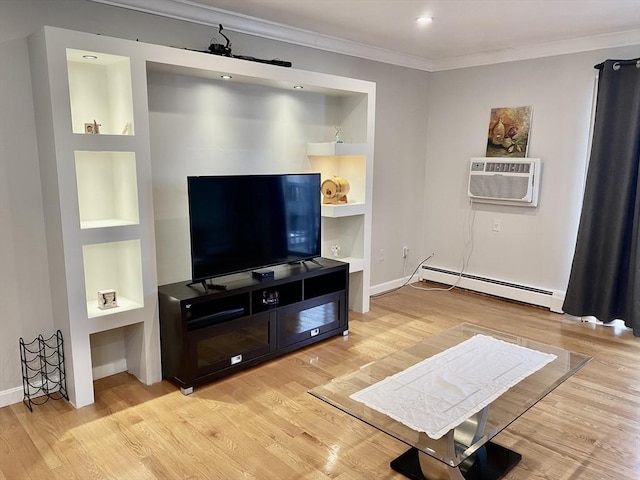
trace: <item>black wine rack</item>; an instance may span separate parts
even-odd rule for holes
[[[64,362],[63,340],[61,331],[57,329],[57,332],[47,339],[40,335],[30,342],[26,344],[22,337],[19,339],[22,369],[22,376],[24,393],[23,402],[32,413],[34,405],[40,405],[45,403],[50,399],[58,400],[63,398],[69,400],[66,385],[66,378]]]

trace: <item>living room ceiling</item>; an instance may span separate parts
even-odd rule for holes
[[[226,31],[234,31],[424,70],[433,71],[628,45],[637,45],[640,54],[640,0],[153,0],[93,0],[100,2],[208,25],[223,24]],[[422,16],[434,18],[429,24],[419,25],[416,19]]]

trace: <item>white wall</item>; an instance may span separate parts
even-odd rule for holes
[[[0,391],[10,388],[22,390],[18,342],[21,336],[28,343],[40,333],[51,334],[51,301],[50,297],[42,202],[36,143],[33,132],[35,128],[26,43],[17,41],[3,42],[0,47],[0,271]],[[50,326],[43,330],[40,325]],[[25,141],[16,141],[20,136]]]
[[[337,124],[340,104],[336,101],[328,101],[325,95],[296,91],[279,91],[275,95],[272,89],[261,86],[237,84],[149,71],[148,83],[153,181],[154,214],[157,250],[158,283],[162,285],[191,278],[191,262],[186,177],[201,175],[214,175],[292,173],[312,171],[306,152],[307,141],[330,141],[335,132],[329,125]]]
[[[469,214],[469,202],[466,195],[469,157],[485,155],[490,112],[493,107],[533,106],[533,115],[529,144],[529,157],[541,157],[543,164],[539,208],[494,206],[476,203],[474,207],[473,251],[466,273],[564,293],[569,276],[581,206],[582,190],[587,159],[595,75],[594,65],[608,58],[634,58],[640,56],[640,47],[629,47],[434,73],[430,79],[428,96],[427,163],[424,200],[426,209],[422,224],[424,235],[423,254],[436,253],[429,265],[456,271],[460,269],[464,230]],[[501,220],[501,232],[492,231],[493,219]]]
[[[45,25],[194,49],[205,49],[217,29],[164,18],[82,0],[0,0],[0,325],[0,406],[22,398],[18,342],[20,335],[28,341],[40,333],[52,334],[51,296],[48,275],[44,224],[27,45],[27,36]],[[373,216],[373,250],[397,251],[397,255],[388,254],[385,261],[372,263],[372,284],[379,284],[399,278],[402,273],[401,246],[406,243],[415,249],[421,242],[420,220],[423,216],[423,205],[420,200],[425,170],[427,89],[428,73],[228,32],[233,44],[234,53],[262,58],[279,58],[291,61],[296,68],[369,80],[377,83],[377,122],[376,126]],[[91,337],[94,368],[107,373],[121,361],[118,334],[100,334]]]

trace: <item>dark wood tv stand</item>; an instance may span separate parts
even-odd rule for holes
[[[225,285],[226,290],[209,290],[198,284],[188,286],[189,281],[159,286],[159,308],[162,366],[163,377],[176,383],[185,395],[192,393],[194,387],[264,361],[336,335],[346,335],[348,331],[348,302],[349,264],[329,259],[317,258],[314,262],[270,267],[275,273],[274,279],[259,281],[248,272],[216,278],[215,283]]]

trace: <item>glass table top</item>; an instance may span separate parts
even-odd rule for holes
[[[353,373],[334,379],[330,383],[311,389],[309,393],[335,407],[420,451],[453,467],[460,464],[550,392],[585,365],[591,357],[549,345],[466,323],[427,338],[411,346],[363,366]],[[432,440],[424,433],[413,429],[349,397],[355,393],[404,370],[424,360],[459,344],[479,334],[535,350],[556,355],[555,359],[508,390],[484,408],[481,412],[468,420],[474,423],[473,432],[469,434],[469,426],[461,424],[450,431],[447,439]]]

